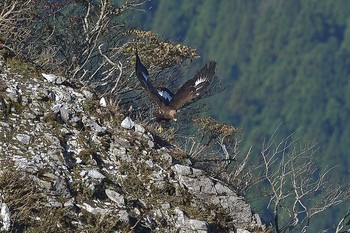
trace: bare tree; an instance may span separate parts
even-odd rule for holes
[[[0,31],[5,40],[2,46],[8,48],[46,72],[51,72],[64,75],[68,78],[82,81],[92,87],[102,96],[109,97],[110,103],[118,103],[127,109],[131,106],[145,119],[149,120],[153,109],[143,91],[138,91],[140,85],[134,74],[134,52],[138,50],[143,62],[148,68],[156,86],[165,86],[171,89],[181,76],[181,66],[187,61],[198,58],[196,50],[184,45],[171,42],[158,37],[155,33],[136,29],[130,29],[128,22],[129,13],[136,10],[141,10],[142,5],[149,0],[134,0],[118,5],[111,0],[57,1],[31,0],[0,0],[4,7],[0,11]],[[198,114],[201,110],[200,105],[196,104],[183,109],[182,114],[184,122],[189,120],[186,116]],[[210,90],[214,92],[220,91],[218,79],[216,79]],[[204,98],[213,94],[209,92],[199,98]]]
[[[350,231],[350,209],[349,209],[342,219],[338,222],[337,227],[335,232],[337,233],[348,232]]]
[[[323,170],[315,161],[316,143],[301,144],[294,134],[289,135],[288,137],[278,142],[275,138],[275,133],[269,140],[264,142],[261,152],[262,164],[263,187],[267,190],[267,194],[270,198],[268,208],[272,210],[276,232],[281,232],[292,231],[298,229],[302,232],[307,232],[308,228],[313,217],[318,214],[349,199],[349,188],[336,182],[332,177],[335,166]]]
[[[22,27],[19,25],[27,25],[33,18],[31,13],[33,9],[33,0],[1,0],[0,3],[1,6],[0,11],[0,44],[13,52],[16,53],[17,47],[13,47],[13,45],[19,45],[29,37],[30,31],[26,26]]]
[[[244,194],[256,181],[257,177],[253,175],[253,172],[256,167],[251,161],[251,147],[245,152],[240,151],[239,147],[242,140],[239,135],[240,130],[230,125],[219,123],[214,119],[209,117],[201,117],[194,120],[198,128],[195,136],[183,136],[182,140],[179,140],[184,150],[189,156],[193,162],[194,166],[202,168],[209,172],[214,176],[227,182],[235,188],[240,194]]]

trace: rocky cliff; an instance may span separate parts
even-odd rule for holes
[[[119,111],[117,107],[106,103],[84,86],[54,75],[43,75],[21,70],[26,64],[22,63],[9,65],[0,57],[0,192],[0,226],[2,231],[27,232],[262,232],[264,229],[257,215],[252,214],[250,206],[224,183],[207,175],[204,171],[193,168],[187,163],[183,152],[174,146],[162,147],[142,125],[128,121]]]

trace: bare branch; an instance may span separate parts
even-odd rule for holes
[[[261,167],[264,172],[264,181],[268,183],[270,189],[269,193],[270,199],[267,207],[272,209],[277,233],[296,228],[300,228],[302,232],[306,232],[312,218],[316,215],[332,207],[340,204],[348,199],[349,189],[332,183],[331,177],[335,167],[328,168],[324,171],[315,163],[314,158],[316,143],[300,145],[298,138],[294,138],[295,132],[276,144],[275,140],[275,132],[271,138],[263,144],[261,155],[263,163]],[[282,216],[288,216],[282,219]]]
[[[345,232],[349,232],[350,228],[350,208],[345,215],[339,222],[337,225],[336,231],[335,231],[336,233]]]

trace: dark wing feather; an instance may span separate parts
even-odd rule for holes
[[[176,110],[180,109],[182,107],[201,93],[209,86],[212,80],[215,76],[215,72],[216,62],[213,61],[208,64],[207,64],[191,79],[184,83],[181,87],[176,93],[172,99],[169,105],[171,107]]]
[[[149,75],[148,71],[144,65],[141,62],[137,52],[135,53],[136,57],[136,62],[135,69],[136,75],[138,78],[141,84],[141,85],[149,95],[156,103],[159,106],[166,103],[163,98],[159,93],[157,89],[153,86],[149,79]]]

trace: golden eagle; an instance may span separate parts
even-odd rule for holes
[[[209,85],[212,81],[215,76],[215,70],[216,62],[213,61],[203,67],[194,77],[183,84],[174,95],[169,89],[163,87],[161,88],[155,88],[152,84],[149,78],[149,74],[147,69],[141,62],[137,52],[136,53],[136,63],[135,68],[136,74],[143,88],[159,107],[159,112],[156,117],[157,123],[163,120],[167,121],[172,120],[177,121],[177,111],[187,103],[192,100],[205,90]]]

